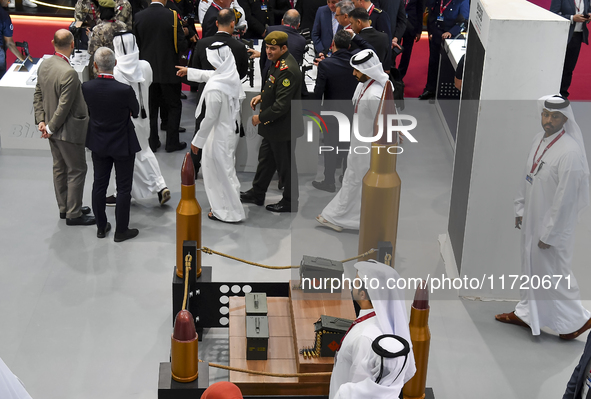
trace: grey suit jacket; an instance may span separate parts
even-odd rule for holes
[[[38,71],[38,77],[34,95],[35,124],[43,122],[47,125],[52,133],[52,138],[78,144],[85,144],[88,122],[88,112],[81,88],[81,83],[77,73],[65,60],[55,55],[41,62]]]

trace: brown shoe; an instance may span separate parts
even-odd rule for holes
[[[591,319],[589,319],[580,329],[572,333],[568,334],[559,334],[559,337],[564,340],[571,340],[576,338],[586,331],[591,328]]]
[[[524,327],[529,328],[529,325],[527,324],[517,316],[516,316],[514,310],[513,312],[500,314],[496,315],[495,318],[498,321],[505,323],[512,324]]]

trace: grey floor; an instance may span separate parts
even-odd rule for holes
[[[156,198],[134,203],[131,210],[131,226],[141,229],[138,239],[118,244],[109,239],[97,240],[95,227],[68,227],[59,219],[52,186],[50,153],[2,150],[0,156],[0,358],[20,377],[33,398],[146,399],[157,398],[158,364],[169,359],[171,324],[171,275],[175,257],[175,208],[181,195],[179,170],[183,153],[157,153],[163,174],[173,194],[168,206],[158,207]],[[438,291],[432,296],[430,323],[432,335],[428,382],[438,398],[559,398],[580,355],[587,335],[569,343],[548,332],[534,338],[526,329],[494,322],[494,314],[512,309],[513,302],[475,302],[458,299],[456,291]],[[446,233],[453,162],[453,153],[432,104],[409,102],[407,111],[421,120],[416,132],[420,144],[407,146],[398,160],[398,172],[403,180],[396,266],[402,277],[422,277],[446,272],[439,253],[438,235]],[[355,256],[358,238],[356,232],[337,233],[318,226],[314,218],[333,196],[310,187],[314,176],[301,176],[301,209],[297,215],[273,214],[260,207],[247,205],[247,221],[234,226],[203,219],[203,245],[261,263],[283,265],[299,261],[304,253],[339,259]],[[288,281],[291,271],[269,271],[206,255],[202,263],[213,266],[215,281]],[[200,358],[228,362],[227,329],[209,329],[200,348]],[[574,269],[581,286],[591,277],[591,272],[584,267],[590,250],[586,244],[590,233],[588,218],[579,229]],[[185,101],[182,124],[191,130],[194,101]],[[201,180],[197,182],[197,198],[205,210],[209,207]],[[90,202],[92,167],[90,160],[84,201]],[[266,201],[270,204],[281,197],[274,181]],[[250,187],[253,173],[239,173],[244,190]],[[225,378],[227,373],[212,370],[212,381]],[[189,133],[180,136],[189,142]],[[114,220],[113,208],[107,214]]]

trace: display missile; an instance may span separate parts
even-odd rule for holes
[[[178,277],[183,278],[184,274],[183,249],[183,243],[185,240],[192,241],[196,241],[198,250],[196,254],[196,277],[200,276],[202,271],[201,264],[201,226],[202,222],[201,217],[201,208],[195,196],[195,174],[194,167],[189,151],[185,156],[181,170],[181,198],[176,211],[176,273]]]
[[[416,367],[416,374],[404,385],[403,392],[404,399],[424,399],[429,355],[430,342],[431,336],[428,324],[429,312],[429,298],[427,282],[423,280],[421,285],[416,291],[413,303],[411,309],[411,314],[409,327]]]
[[[393,96],[392,86],[386,83],[379,105],[374,125],[374,136],[379,133],[379,124],[380,118],[383,129],[381,138],[372,144],[370,167],[363,179],[362,186],[359,241],[358,253],[364,253],[377,246],[378,241],[392,242],[392,255],[394,256],[396,246],[401,182],[396,170],[396,159],[398,151],[398,135],[394,134],[389,142],[387,132],[388,115],[393,115],[397,113]],[[376,255],[370,255],[360,260],[374,259]],[[394,267],[393,259],[390,266]]]
[[[180,310],[175,319],[174,331],[171,337],[171,369],[172,377],[175,381],[182,382],[190,382],[195,380],[198,376],[198,336],[196,332],[192,314],[187,310]]]

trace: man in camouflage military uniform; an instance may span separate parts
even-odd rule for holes
[[[125,23],[115,19],[115,4],[114,0],[99,0],[100,20],[98,24],[93,28],[89,39],[88,50],[89,55],[92,57],[97,49],[101,47],[107,47],[113,50],[114,48],[113,43],[114,33],[127,30]],[[93,76],[96,76],[97,72],[93,66]],[[93,59],[89,60],[92,64]]]
[[[78,0],[75,6],[75,20],[82,22],[84,27],[92,27],[98,23],[100,19],[98,3],[93,0]]]
[[[116,4],[115,9],[115,19],[124,23],[125,23],[127,31],[131,32],[133,27],[133,16],[132,7],[128,0],[116,0],[115,3]]]
[[[299,195],[297,171],[294,152],[296,138],[303,134],[302,119],[297,117],[293,120],[298,122],[292,132],[291,117],[292,112],[297,116],[301,116],[301,103],[292,100],[301,100],[301,90],[302,78],[298,64],[287,48],[288,35],[281,31],[275,31],[268,34],[265,38],[267,56],[272,63],[263,86],[261,94],[252,99],[251,106],[254,110],[257,104],[260,104],[260,112],[251,119],[254,126],[259,126],[258,132],[263,138],[259,153],[259,162],[254,180],[252,189],[240,194],[242,202],[263,206],[266,192],[276,170],[279,174],[280,180],[285,183],[283,198],[278,203],[267,205],[266,209],[275,212],[297,212]]]

